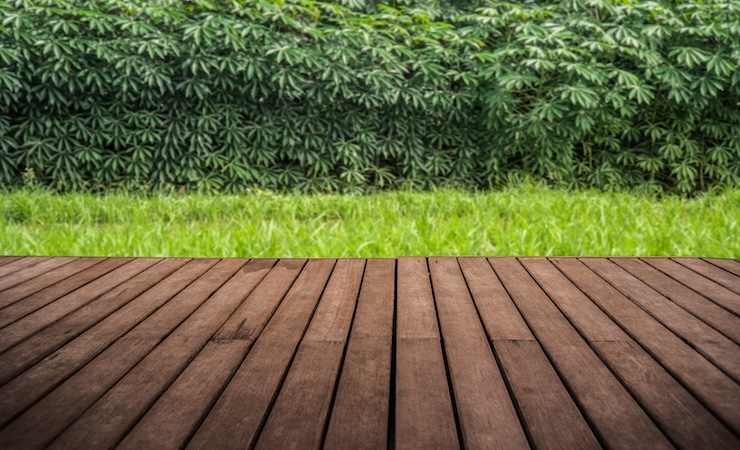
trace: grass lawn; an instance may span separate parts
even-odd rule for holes
[[[233,196],[184,195],[127,195],[118,193],[101,196],[82,194],[56,195],[44,192],[20,191],[0,194],[0,255],[68,255],[238,257],[391,257],[410,255],[681,255],[740,258],[740,190],[692,199],[673,197],[659,199],[623,193],[573,192],[527,187],[503,191],[472,194],[459,191],[440,191],[432,193],[392,192],[366,196],[320,196],[256,194]]]

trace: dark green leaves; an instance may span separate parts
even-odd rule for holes
[[[0,2],[0,183],[21,185],[31,172],[35,183],[62,189],[95,189],[142,184],[148,188],[185,187],[202,190],[293,189],[354,192],[410,186],[425,188],[443,184],[481,188],[531,176],[558,185],[613,187],[637,186],[689,193],[719,185],[740,185],[740,35],[738,2],[626,2],[581,0],[504,3],[400,0],[385,8],[370,0],[323,2],[255,0],[146,1],[142,0],[47,0]]]

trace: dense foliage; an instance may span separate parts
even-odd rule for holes
[[[554,184],[694,193],[717,185],[740,186],[740,27],[740,0],[702,1],[575,0],[504,3],[482,1],[454,7],[454,2],[394,8],[367,1],[316,2],[304,0],[0,0],[0,180],[2,184],[36,183],[61,189],[99,189],[116,186],[241,191],[248,188],[358,191],[405,186],[425,188],[442,184],[487,188],[528,176]]]

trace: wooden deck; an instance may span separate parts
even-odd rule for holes
[[[458,258],[446,257],[383,259],[213,259],[0,257],[0,448],[262,448],[528,448],[740,448],[740,260],[685,258]]]

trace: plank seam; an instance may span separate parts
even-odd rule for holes
[[[121,376],[104,392],[100,395],[77,415],[74,419],[70,421],[64,429],[59,432],[49,440],[49,445],[53,445],[56,440],[92,408],[96,405],[98,401],[102,398],[114,387],[133,370],[150,354],[154,351],[172,334],[186,321],[194,314],[225,284],[227,280],[217,286],[214,291],[207,297],[186,317],[175,326],[167,333],[163,336],[158,338],[158,343],[155,345],[139,358],[137,362],[127,369],[125,373]],[[224,260],[221,257],[217,262],[202,274],[196,280],[201,278],[220,262]],[[123,339],[127,336],[125,334],[117,340]],[[142,340],[152,338],[138,338]]]
[[[269,270],[260,280],[259,282],[254,285],[250,291],[245,294],[242,300],[224,320],[209,338],[205,339],[203,345],[189,357],[187,362],[183,367],[181,371],[168,382],[166,387],[161,390],[156,397],[134,421],[128,427],[118,440],[111,447],[117,447],[136,426],[141,420],[153,407],[187,369],[194,360],[212,340],[213,336],[219,331],[220,327],[232,317],[243,303],[269,273]],[[221,285],[224,286],[240,272],[252,259],[246,259],[243,265]],[[219,288],[211,294],[204,304],[214,295],[218,292]],[[277,259],[270,268],[270,272],[277,262]]]
[[[367,269],[367,259],[364,259],[363,272],[355,299],[355,304],[345,340],[341,357],[339,363],[338,369],[332,390],[331,396],[327,410],[328,413],[323,425],[322,433],[320,441],[320,448],[323,448],[326,438],[333,411],[340,380],[342,373],[352,329],[356,315],[359,299],[362,289]]]
[[[586,337],[571,319],[568,314],[560,308],[558,304],[552,300],[545,290],[540,286],[545,294],[587,344],[589,348],[618,382],[663,435],[664,435],[670,444],[676,448],[681,448],[673,439],[668,431],[663,427],[655,416],[647,409],[645,405],[620,375],[592,344],[595,342],[629,342],[642,347],[627,330],[590,297],[584,292],[568,277],[563,273],[557,265],[552,263],[548,257],[548,262],[553,266],[577,289],[593,304],[601,311],[618,327],[627,334],[631,341],[619,341],[599,339],[591,341]],[[648,353],[654,360],[655,358],[652,353]],[[587,265],[582,263],[583,266],[591,270]],[[608,281],[599,276],[603,280],[608,283]],[[535,278],[535,283],[539,284]]]
[[[713,266],[725,271],[726,272],[733,275],[738,276],[740,276],[738,274],[731,271],[724,267],[717,265],[714,261],[713,263],[712,259],[723,259],[721,258],[712,258],[702,257],[701,260],[713,265]],[[728,258],[728,260],[733,261],[740,262],[740,260]]]
[[[113,290],[133,279],[163,260],[163,258],[159,258],[159,261],[140,269],[126,278],[115,280],[105,286],[104,290],[88,299],[83,303],[76,306],[72,309],[59,316],[54,320],[45,324],[40,328],[9,347],[2,352],[4,352],[18,345],[37,334],[44,331],[93,302],[104,296]],[[108,275],[112,272],[123,268],[137,260],[133,258],[130,262],[114,268],[87,283],[43,306],[18,318],[12,322],[6,325],[3,329],[28,317],[31,315],[43,310],[44,308],[52,306],[56,302],[73,294],[100,278]]]
[[[660,324],[680,340],[689,346],[694,351],[699,354],[727,376],[737,382],[734,376],[725,369],[717,364],[710,355],[683,336],[676,331],[672,325],[668,325],[663,319],[661,319],[654,313],[636,301],[634,297],[623,291],[601,276],[585,264],[583,264],[633,304],[645,312],[654,320]],[[610,258],[605,259],[620,269],[643,285],[646,288],[650,290],[679,308],[692,317],[730,341],[734,343],[733,340],[698,316],[689,311],[669,298],[665,296],[627,270],[613,263]]]
[[[78,272],[73,273],[49,286],[46,286],[34,292],[32,292],[22,297],[15,300],[11,303],[0,307],[0,311],[1,311],[26,299],[38,293],[65,281],[74,276],[89,270],[97,266],[111,258],[103,258],[98,262]],[[84,284],[66,294],[62,294],[61,296],[54,299],[51,303],[80,288],[85,286],[96,279],[96,278]],[[0,330],[23,318],[21,317],[13,321],[0,327]],[[31,314],[46,305],[44,305],[28,313],[22,317]],[[101,275],[101,277],[108,273],[117,268],[115,268]],[[21,284],[8,288],[10,289],[15,288]],[[127,263],[118,267],[122,267],[128,264]],[[44,274],[45,276],[48,272]]]
[[[1,260],[0,258],[0,267],[10,264],[21,259],[22,257],[23,256],[11,255],[3,255]]]
[[[661,269],[650,264],[643,257],[638,259],[648,264],[655,269],[673,279],[681,284],[687,288],[695,292],[701,296],[732,314],[737,317],[740,317],[737,313],[731,310],[725,306],[709,297],[696,289],[691,287],[675,276]],[[728,290],[721,285],[706,277],[700,274],[697,274],[701,277],[723,289]],[[686,269],[690,270],[695,273],[697,273],[687,267]],[[682,268],[686,266],[681,265]]]
[[[92,283],[116,270],[121,269],[135,262],[137,258],[133,258],[120,266],[114,267],[81,285],[65,294],[63,294],[52,301],[30,311],[26,312],[12,321],[0,327],[0,331],[34,313],[54,303],[67,296],[75,293]],[[38,331],[42,331],[80,308],[91,302],[134,277],[147,269],[145,268],[116,284],[114,284],[98,295],[94,297],[84,304],[67,313],[48,324]],[[113,258],[106,258],[106,259],[77,273],[72,276],[86,272]],[[44,291],[42,290],[18,300],[10,305],[6,305],[3,309],[7,308],[12,305],[16,304],[39,292]],[[71,278],[71,276],[65,279]]]
[[[504,382],[507,392],[516,412],[518,418],[530,448],[536,448],[534,441],[528,426],[526,426],[526,422],[518,400],[515,395],[509,379],[506,374],[499,356],[495,349],[494,342],[485,326],[479,309],[474,297],[467,278],[460,264],[459,258],[455,258],[460,270],[473,305],[484,333],[498,369]],[[514,306],[519,311],[517,307],[511,299],[510,300]],[[494,276],[498,279],[497,273],[493,272]],[[512,341],[510,340],[496,340],[499,341]],[[499,279],[499,283],[503,284]],[[523,340],[515,340],[518,341],[525,341]]]
[[[65,262],[59,266],[48,269],[44,272],[31,277],[27,279],[17,283],[9,286],[0,290],[0,294],[6,291],[14,288],[28,282],[35,280],[40,277],[47,275],[55,270],[60,269],[71,263],[82,258],[70,258],[69,261]],[[32,266],[25,269],[30,269],[36,266]],[[6,278],[7,277],[2,277],[2,279]]]
[[[448,385],[456,428],[459,446],[460,450],[465,448],[462,430],[456,399],[454,388],[452,383],[450,370],[446,347],[439,315],[437,303],[438,302],[434,287],[434,282],[431,273],[428,256],[423,260],[425,260],[427,271],[427,275],[429,280],[434,306],[436,322],[439,333],[439,337],[445,369],[445,373]]]
[[[298,341],[285,371],[282,375],[277,387],[273,393],[269,404],[255,431],[253,442],[249,447],[250,450],[254,449],[258,441],[266,423],[271,413],[278,396],[290,371],[301,344],[310,325],[321,300],[337,265],[338,260],[334,258],[334,263],[314,306]],[[301,272],[306,269],[304,268]]]
[[[294,278],[290,285],[275,307],[257,336],[252,339],[247,352],[241,358],[238,364],[235,365],[233,370],[222,385],[211,403],[204,412],[191,430],[186,438],[183,442],[182,448],[186,448],[212,410],[215,405],[221,397],[226,388],[232,380],[234,376],[250,353],[255,343],[262,333],[267,325],[270,321],[281,304],[290,291],[308,262],[307,258],[303,263],[299,272]],[[279,263],[281,259],[278,259],[273,267]],[[214,335],[215,336],[220,330],[219,328]],[[227,339],[230,340],[238,340],[236,339]],[[236,313],[236,309],[235,311],[232,315]]]
[[[555,363],[550,353],[547,349],[540,341],[538,335],[531,325],[527,317],[521,310],[496,270],[487,258],[485,258],[498,278],[501,284],[535,339],[551,367],[567,392],[572,401],[591,431],[599,444],[603,448],[609,448],[604,437],[601,433],[585,410],[576,396],[570,383]],[[537,281],[529,272],[519,259],[514,257],[515,262],[520,265],[530,278],[548,299],[561,313],[569,324],[583,340],[584,338],[579,329],[575,328],[567,316],[561,312],[557,306],[547,294]]]
[[[712,324],[706,321],[706,319],[690,311],[684,306],[677,303],[674,300],[658,291],[652,284],[642,280],[634,273],[618,264],[613,259],[615,258],[605,258],[610,262],[614,264],[630,275],[673,303],[712,328],[726,338],[737,344],[738,342],[733,338]],[[647,266],[656,271],[659,275],[664,276],[677,283],[677,281],[650,265]],[[720,308],[724,311],[733,314],[707,298],[702,296],[709,304]],[[694,291],[684,285],[679,283],[684,288]]]
[[[180,268],[177,268],[172,271],[164,275],[149,285],[137,296],[132,298],[104,316],[100,317],[89,324],[74,330],[69,335],[67,339],[55,346],[34,357],[34,362],[28,364],[24,367],[18,370],[4,383],[0,383],[0,387],[10,382],[16,377],[48,356],[66,345],[84,333],[97,325],[125,307],[140,296],[145,294]],[[57,322],[37,332],[5,350],[0,352],[0,356],[18,346],[59,322]],[[164,258],[161,261],[146,269],[143,273],[150,269],[154,269],[164,261]],[[75,310],[71,315],[79,310]]]
[[[390,383],[389,392],[389,407],[388,422],[387,449],[395,450],[395,422],[396,416],[395,412],[396,398],[396,368],[397,346],[397,327],[398,305],[398,259],[394,257],[394,282],[393,305],[393,313],[391,339]]]
[[[720,286],[736,294],[740,294],[735,290],[727,286],[722,282],[720,282],[710,277],[699,272],[693,268],[682,263],[681,261],[687,258],[668,258],[672,261],[695,273],[695,274],[699,275]],[[694,258],[699,261],[707,262],[700,258]],[[729,273],[731,273],[721,268],[719,269],[723,271]],[[736,277],[738,275],[730,274]],[[712,264],[713,267],[717,267],[715,266]]]
[[[632,332],[615,319],[609,312],[604,309],[589,295],[582,291],[580,291],[600,309],[619,327],[631,338],[633,342],[643,350],[680,385],[688,392],[711,414],[723,425],[735,435],[737,435],[732,426],[726,422],[716,413],[688,386],[669,368],[664,364],[660,360],[654,353],[634,336]],[[628,392],[635,400],[656,425],[661,432],[668,438],[672,445],[676,446],[672,439],[663,429],[650,412],[645,409],[641,403],[627,386],[625,386],[620,377],[615,374],[615,378],[626,388]],[[577,287],[573,281],[555,264],[553,264],[567,279]],[[613,287],[608,281],[602,278],[594,272],[596,276],[600,278]],[[605,363],[606,366],[613,374],[614,372],[609,365]],[[598,352],[594,352],[599,359],[603,361]],[[582,263],[589,271],[593,272],[591,268]]]
[[[0,429],[10,423],[27,411],[73,376],[117,342],[126,337],[126,334],[143,322],[162,308],[173,298],[207,273],[210,268],[192,280],[181,289],[175,292],[157,308],[133,325],[117,338],[111,341],[101,349],[67,374],[59,379],[50,387],[38,396],[38,398],[9,418],[6,423],[0,423]],[[23,374],[24,372],[38,364],[38,362],[12,378],[14,379]],[[74,341],[73,339],[60,348],[62,348]],[[8,383],[12,382],[12,379],[7,382]]]
[[[0,279],[2,279],[11,275],[23,269],[32,267],[38,264],[51,258],[52,257],[38,257],[36,258],[41,258],[40,260],[34,263],[27,267],[13,268],[14,269],[8,272],[4,275],[0,277]],[[23,260],[34,256],[22,256],[21,259],[14,261],[8,264],[17,263]]]

